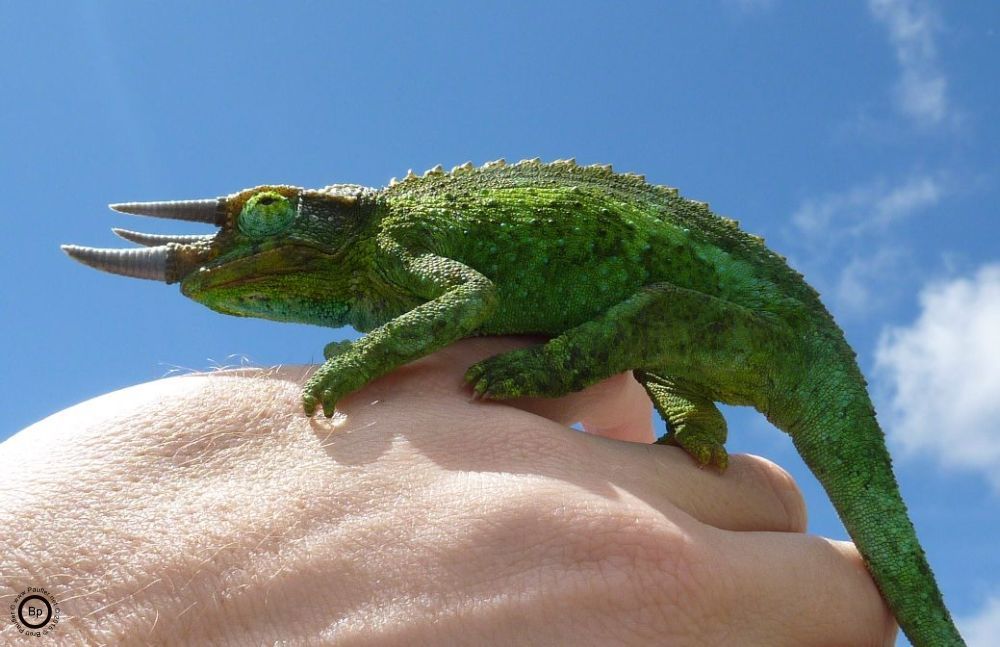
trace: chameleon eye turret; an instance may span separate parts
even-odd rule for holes
[[[266,191],[256,194],[247,200],[237,219],[237,226],[241,232],[254,239],[258,239],[277,234],[286,229],[291,223],[295,215],[295,207],[289,199],[275,191]]]

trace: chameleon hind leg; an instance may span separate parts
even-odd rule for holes
[[[710,465],[724,470],[728,463],[728,455],[724,447],[727,436],[727,425],[723,416],[711,398],[703,394],[697,386],[685,384],[679,380],[664,377],[645,370],[636,370],[635,377],[645,389],[657,411],[667,424],[667,433],[656,443],[680,446],[701,465]]]
[[[753,405],[761,410],[773,388],[771,376],[781,368],[775,365],[794,347],[787,328],[777,319],[723,299],[667,283],[659,283],[645,287],[592,320],[568,330],[544,344],[513,351],[486,359],[470,367],[465,377],[480,395],[491,398],[530,396],[557,397],[630,369],[647,369],[659,376],[671,376],[643,382],[668,422],[672,416],[684,423],[685,431],[675,440],[704,464],[724,465],[725,423],[712,401]]]

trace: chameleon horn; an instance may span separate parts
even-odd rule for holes
[[[74,245],[62,245],[61,249],[72,258],[84,264],[99,270],[130,277],[167,282],[167,264],[169,249],[166,245],[141,249],[107,249],[86,247]]]
[[[177,243],[183,245],[210,241],[213,237],[212,235],[163,235],[142,233],[119,228],[112,228],[113,233],[126,240],[144,246],[151,247],[173,243]]]
[[[219,226],[223,225],[224,213],[222,207],[225,199],[217,198],[212,199],[175,201],[145,202],[133,202],[110,204],[109,208],[122,213],[213,224]]]

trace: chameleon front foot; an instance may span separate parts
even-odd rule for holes
[[[305,414],[310,417],[315,414],[319,401],[316,397],[307,391],[303,390],[302,401]]]
[[[333,416],[337,402],[350,393],[360,388],[369,381],[356,371],[352,371],[337,364],[336,360],[330,360],[316,371],[303,388],[302,399],[304,411],[308,416],[312,416],[321,407],[324,415],[328,418]]]
[[[331,387],[336,381],[335,377],[337,372],[329,369],[325,365],[316,372],[303,389],[302,396],[303,407],[306,415],[312,417],[320,406],[324,414],[328,418],[333,416],[336,403],[339,398]],[[324,348],[324,356],[327,361],[343,355],[349,352],[354,344],[348,340],[330,342]]]
[[[306,415],[311,417],[316,413],[317,409],[321,407],[325,417],[329,418],[333,416],[335,410],[336,402],[329,391],[322,391],[318,393],[309,390],[308,384],[303,390],[302,399],[304,411]]]

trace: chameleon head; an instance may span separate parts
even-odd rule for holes
[[[258,186],[225,197],[203,200],[111,204],[113,210],[125,213],[213,224],[221,229],[214,234],[187,236],[157,235],[114,229],[116,234],[143,247],[130,249],[102,249],[63,244],[62,249],[75,260],[105,272],[171,283],[180,283],[183,294],[211,308],[227,314],[332,326],[343,326],[349,310],[350,280],[353,270],[348,257],[366,209],[374,207],[370,189],[353,185],[335,185],[318,191],[283,185]]]

